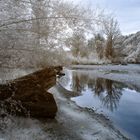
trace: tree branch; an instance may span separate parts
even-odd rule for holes
[[[87,19],[85,20],[94,20],[98,22],[102,22],[100,20],[94,19],[78,18],[77,16],[71,16],[65,17],[67,16],[63,17],[59,17],[53,16],[55,17],[51,16],[53,17],[43,17],[35,18],[25,19],[17,21],[13,21],[8,23],[3,23],[5,24],[0,25],[0,28],[15,24],[18,24],[28,22],[38,20],[40,20],[43,19],[41,20],[45,19],[43,20],[48,19],[72,19],[83,20]]]

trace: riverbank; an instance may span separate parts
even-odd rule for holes
[[[125,140],[127,139],[121,132],[117,130],[109,120],[102,115],[96,114],[94,111],[87,108],[84,109],[79,107],[73,102],[66,97],[61,94],[61,90],[57,85],[49,90],[49,92],[53,93],[55,99],[58,107],[58,111],[56,116],[55,119],[48,119],[42,118],[44,119],[25,118],[19,117],[9,116],[5,122],[6,124],[4,128],[0,133],[0,139],[3,140],[56,140],[106,140],[110,139],[115,140]]]
[[[58,109],[57,115],[56,115],[55,119],[39,119],[39,120],[31,118],[11,117],[9,118],[9,122],[3,134],[2,130],[0,133],[0,137],[4,140],[25,140],[23,139],[30,140],[38,139],[43,140],[84,140],[98,140],[96,139],[103,140],[113,139],[116,140],[123,140],[128,139],[124,136],[124,132],[120,132],[119,130],[115,128],[111,121],[104,117],[103,115],[99,114],[88,108],[82,108],[76,105],[76,103],[70,100],[71,99],[67,97],[67,90],[63,90],[59,85],[57,85],[48,90],[51,94],[52,93],[55,99]],[[138,76],[139,70],[139,66],[134,67],[120,66],[113,66],[109,65],[111,66],[89,66],[85,67],[81,66],[73,66],[68,68],[73,69],[81,69],[79,70],[85,69],[93,72],[97,77],[101,77],[103,76],[108,78],[109,79],[113,78],[121,81],[124,79],[126,81],[133,83],[133,79],[134,81],[136,76],[137,77],[136,82],[140,81]],[[131,75],[130,72],[135,74]],[[129,76],[129,79],[126,78]],[[120,73],[120,69],[122,73]],[[14,120],[13,122],[10,120]],[[137,85],[139,84],[138,82]]]

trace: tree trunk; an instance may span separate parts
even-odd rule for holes
[[[112,59],[113,55],[113,42],[112,37],[109,37],[107,40],[106,46],[105,53],[106,58],[111,59]]]

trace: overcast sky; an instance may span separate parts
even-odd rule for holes
[[[108,11],[112,12],[116,17],[119,23],[122,34],[127,34],[136,33],[134,32],[140,31],[140,0],[83,0],[80,2],[84,3],[89,4],[94,7],[97,6],[103,8]],[[80,1],[81,0],[74,0],[76,1]]]

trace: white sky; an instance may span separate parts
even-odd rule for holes
[[[92,7],[96,7],[97,6],[106,10],[114,14],[116,17],[119,23],[122,34],[126,35],[127,34],[136,33],[134,32],[140,31],[140,0],[69,0],[69,1],[78,2],[80,1],[80,4],[84,4],[89,5]]]

